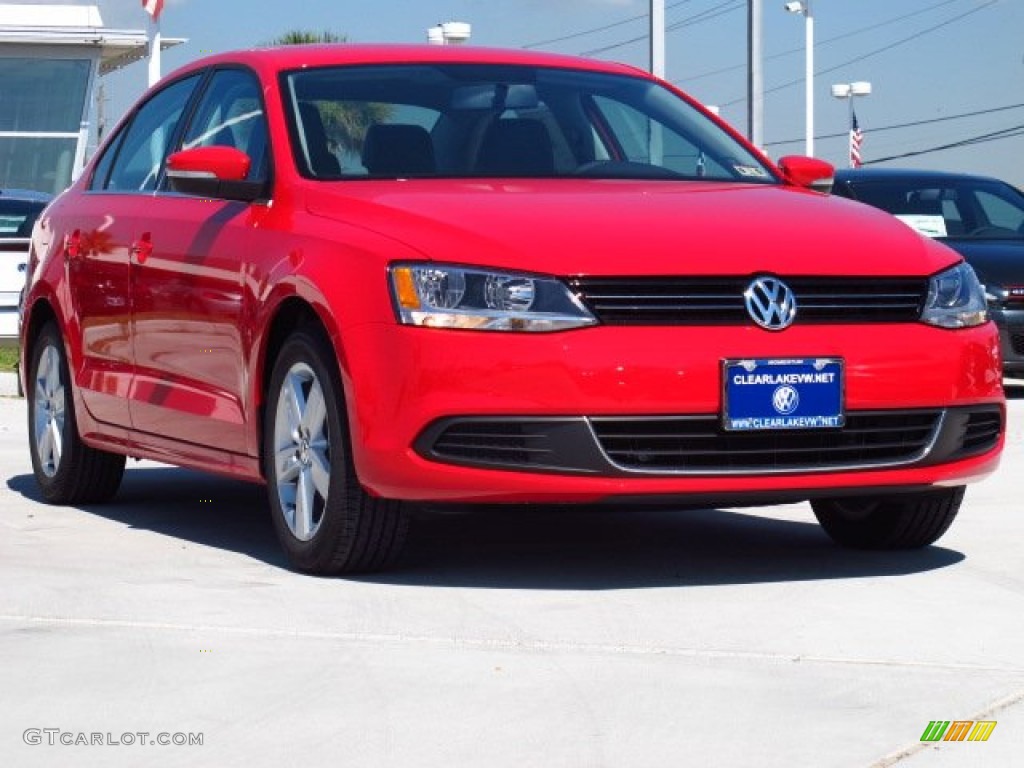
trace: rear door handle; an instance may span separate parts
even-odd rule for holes
[[[151,237],[151,233],[147,232],[142,235],[139,240],[135,241],[131,248],[131,254],[136,259],[139,264],[144,264],[152,254],[153,250],[153,246]]]
[[[68,261],[78,259],[81,255],[81,235],[80,230],[76,230],[65,237],[64,250],[65,260]]]

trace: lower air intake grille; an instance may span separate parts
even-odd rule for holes
[[[430,460],[459,465],[498,469],[619,477],[638,474],[747,475],[783,473],[854,471],[859,469],[937,464],[983,455],[998,446],[1004,426],[1000,405],[983,404],[964,407],[875,411],[847,411],[845,427],[834,429],[784,430],[726,432],[718,415],[516,417],[488,416],[454,417],[437,421],[423,431],[414,445],[418,453]]]
[[[921,456],[933,439],[943,412],[937,410],[925,410],[848,413],[845,427],[834,430],[803,430],[760,432],[723,432],[719,419],[713,416],[647,419],[593,418],[591,422],[600,445],[614,464],[630,470],[649,471],[675,471],[798,470],[828,467],[851,467],[910,462]]]
[[[481,421],[459,421],[447,427],[432,446],[433,453],[437,456],[451,459],[485,463],[513,465],[544,465],[551,450],[548,445],[548,424],[524,421]]]
[[[970,413],[968,417],[960,455],[978,454],[988,451],[997,444],[1002,430],[1002,413],[997,407],[990,410],[981,410]]]

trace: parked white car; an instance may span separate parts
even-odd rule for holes
[[[0,189],[0,346],[11,347],[18,345],[18,310],[20,294],[25,285],[25,272],[30,238],[33,226],[39,215],[51,198],[48,194],[27,190]]]

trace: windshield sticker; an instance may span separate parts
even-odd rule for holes
[[[896,218],[903,222],[919,233],[926,236],[934,238],[942,238],[947,237],[947,231],[944,218],[940,215],[908,214],[897,214]]]
[[[734,170],[740,175],[745,177],[766,178],[769,176],[764,169],[754,166],[734,165]]]

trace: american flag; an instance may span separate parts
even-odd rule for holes
[[[164,0],[142,0],[142,5],[145,11],[150,14],[154,22],[158,21],[160,15],[164,6]]]
[[[863,135],[860,129],[855,112],[851,112],[851,123],[849,143],[849,166],[856,169],[862,165],[861,154],[861,148],[863,140]]]

